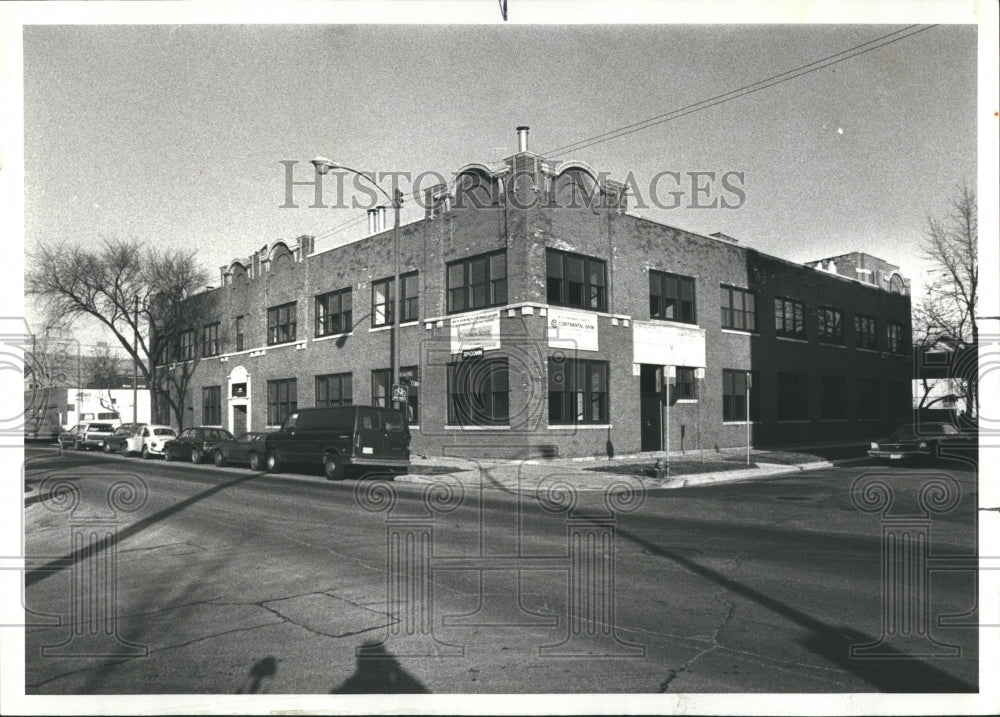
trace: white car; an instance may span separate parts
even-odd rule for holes
[[[164,446],[166,442],[176,438],[177,434],[175,430],[169,426],[159,425],[150,425],[143,427],[140,436],[141,443],[140,452],[142,457],[147,458],[164,455]]]

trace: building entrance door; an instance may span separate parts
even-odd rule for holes
[[[662,450],[662,394],[658,389],[662,384],[662,366],[646,364],[641,364],[640,373],[640,410],[641,432],[641,451],[657,451]]]
[[[247,405],[233,405],[233,415],[232,432],[235,436],[239,436],[247,431]]]

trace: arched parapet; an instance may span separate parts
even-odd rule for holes
[[[490,168],[485,165],[477,163],[470,163],[459,169],[456,173],[453,209],[465,209],[469,208],[478,209],[495,206],[498,202],[499,195],[498,182]]]

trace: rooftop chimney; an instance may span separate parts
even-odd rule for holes
[[[528,152],[528,138],[529,126],[517,126],[519,153]]]
[[[385,231],[386,227],[386,207],[383,205],[376,207],[378,215],[378,231],[380,232]]]
[[[374,208],[367,209],[368,225],[368,235],[374,235],[377,231],[377,216],[378,210]]]

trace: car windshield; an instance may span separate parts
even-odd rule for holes
[[[114,430],[111,424],[94,423],[89,425],[88,430],[93,431],[106,431],[110,432]]]
[[[153,431],[154,435],[158,435],[175,436],[176,434],[174,430],[170,428],[158,428]]]

